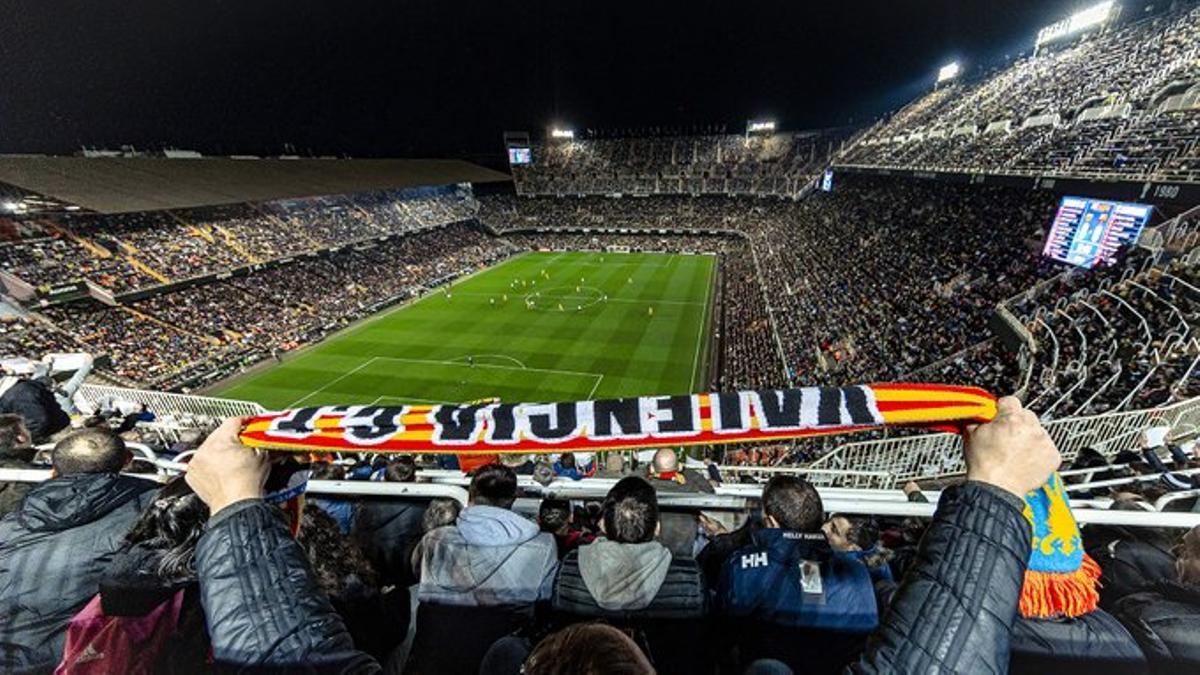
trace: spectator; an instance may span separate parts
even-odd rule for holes
[[[133,459],[122,440],[107,430],[91,429],[74,432],[57,443],[52,452],[52,478],[30,490],[18,509],[0,520],[0,617],[0,670],[36,670],[52,668],[62,658],[67,622],[96,594],[100,578],[134,520],[154,498],[156,483],[118,474]]]
[[[553,467],[554,471],[557,476],[563,477],[576,481],[592,475],[594,466],[589,466],[586,470],[581,470],[576,464],[576,456],[572,453],[562,453],[558,461],[554,462]]]
[[[888,563],[889,555],[879,542],[880,528],[872,518],[852,517],[837,514],[830,517],[823,525],[822,529],[832,549],[850,557],[862,561],[870,572],[873,582],[894,582]]]
[[[1200,528],[1193,528],[1184,535],[1177,548],[1176,576],[1171,579],[1161,580],[1145,591],[1128,596],[1119,601],[1113,611],[1134,636],[1149,660],[1151,673],[1155,675],[1197,672],[1200,668]]]
[[[425,535],[438,528],[451,526],[455,524],[462,509],[461,504],[453,499],[445,498],[436,498],[431,500],[421,518],[420,537],[411,542],[411,549],[406,557],[410,563],[414,580],[419,580],[420,571],[424,548]]]
[[[8,414],[0,414],[0,468],[11,469],[32,469],[36,468],[32,461],[36,453],[31,444],[31,435],[24,425],[22,416]],[[0,517],[14,511],[27,493],[34,487],[35,483],[11,482],[0,482]]]
[[[675,450],[667,448],[656,451],[648,471],[648,479],[657,492],[711,493],[715,490],[704,477],[691,470],[685,470],[679,466],[679,461]],[[696,557],[699,530],[699,521],[695,512],[683,511],[674,512],[668,510],[660,514],[662,530],[660,539],[675,556]]]
[[[351,531],[355,540],[379,574],[383,585],[395,585],[405,588],[415,582],[408,556],[422,532],[422,523],[428,500],[397,498],[367,498],[360,501],[354,513]],[[410,483],[415,482],[416,470],[412,457],[403,456],[389,461],[384,469],[383,478],[385,482]]]
[[[732,620],[730,627],[738,636],[744,664],[763,657],[781,660],[795,670],[809,672],[837,672],[860,652],[868,634],[878,626],[879,615],[869,569],[858,559],[834,555],[822,531],[823,511],[820,496],[812,485],[794,476],[776,475],[765,486],[762,499],[764,528],[753,534],[752,544],[735,552],[724,564],[717,594],[719,609]]]
[[[583,544],[591,543],[594,539],[591,534],[578,527],[573,527],[573,516],[570,503],[564,500],[544,499],[539,507],[538,523],[541,530],[554,536],[557,544],[558,556],[560,560],[568,553]]]
[[[342,533],[346,534],[350,532],[354,519],[355,503],[347,499],[335,499],[322,497],[312,499],[313,503],[324,510],[334,519]],[[346,480],[345,468],[340,465],[329,462],[314,462],[311,466],[310,480],[341,481]]]
[[[584,623],[569,626],[546,637],[531,651],[529,639],[514,637],[503,638],[490,648],[483,661],[480,672],[492,675],[653,675],[656,671],[637,644],[624,632],[603,623]]]
[[[537,525],[510,510],[517,496],[517,477],[511,469],[501,464],[489,464],[477,470],[470,483],[468,505],[459,515],[455,525],[433,529],[423,536],[418,597],[417,631],[410,659],[410,671],[425,673],[475,673],[486,649],[496,640],[531,619],[534,604],[550,598],[558,562],[555,538],[539,530]],[[460,630],[465,624],[473,626],[469,640]]]
[[[164,487],[125,536],[124,543],[99,581],[99,592],[69,624],[61,669],[71,672],[193,672],[206,670],[209,646],[199,599],[199,587],[194,564],[195,549],[209,517],[208,507],[188,488],[181,477]]]
[[[47,441],[55,434],[70,426],[70,418],[57,401],[52,390],[46,381],[7,374],[0,381],[0,414],[16,414],[24,418],[25,425],[31,434],[34,444]]]
[[[1023,515],[1023,495],[1043,484],[1061,460],[1049,436],[1014,399],[1002,399],[994,422],[970,428],[966,449],[968,483],[945,491],[916,563],[918,569],[906,578],[883,625],[851,669],[852,673],[962,671],[1003,672],[1007,669],[1011,625],[1015,617],[1031,541],[1030,528]],[[213,512],[212,520],[197,549],[197,572],[202,584],[202,598],[216,662],[227,667],[337,669],[343,672],[374,672],[379,666],[355,648],[338,617],[317,589],[298,546],[277,513],[260,501],[267,468],[266,452],[247,450],[237,440],[241,419],[226,422],[204,444],[190,463],[187,480]],[[285,593],[278,592],[276,580],[287,576],[292,582]],[[962,570],[981,570],[985,576],[962,574]]]
[[[614,485],[604,500],[601,528],[604,536],[566,555],[555,583],[553,603],[554,610],[574,618],[603,618],[619,626],[645,634],[652,659],[663,672],[688,673],[713,662],[705,644],[697,644],[682,654],[676,646],[704,632],[700,620],[706,612],[706,593],[697,562],[689,557],[674,558],[669,550],[654,538],[659,533],[658,506],[654,489],[641,477],[626,477]]]

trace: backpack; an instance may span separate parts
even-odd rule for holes
[[[122,673],[128,675],[137,675],[153,673],[164,652],[169,649],[168,643],[178,628],[183,605],[185,591],[181,589],[143,616],[109,616],[104,614],[99,593],[69,622],[63,659],[55,671],[55,675],[72,674],[97,674]]]

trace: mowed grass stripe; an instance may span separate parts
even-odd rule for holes
[[[702,380],[703,357],[696,354],[698,333],[708,342],[705,303],[715,264],[713,257],[656,254],[534,253],[515,258],[457,283],[447,293],[437,292],[338,334],[277,366],[251,374],[223,388],[218,395],[256,401],[268,408],[373,402],[377,400],[467,401],[490,397],[512,400],[563,400],[688,392]],[[540,292],[535,309],[526,309],[525,296]],[[466,356],[475,354],[477,367],[466,365]]]

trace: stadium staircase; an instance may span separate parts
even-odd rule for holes
[[[94,257],[106,259],[113,257],[113,253],[106,248],[90,240],[75,233],[69,229],[48,220],[43,222],[47,231],[56,236],[72,241],[91,253]]]
[[[221,237],[223,243],[251,264],[260,264],[263,260],[243,246],[234,233],[221,226],[217,225],[213,228]]]
[[[168,322],[146,313],[137,310],[127,306],[121,305],[118,308],[140,320],[147,321],[158,325],[164,328],[170,333],[178,333],[194,337],[215,346],[222,344],[220,340],[212,336],[201,334],[186,330],[174,324]]]
[[[152,268],[134,255],[130,254],[125,254],[124,258],[134,269],[143,274],[154,279],[162,284],[170,284],[174,280]],[[122,245],[128,245],[123,243]]]

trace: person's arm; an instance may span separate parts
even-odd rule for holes
[[[212,513],[207,530],[197,545],[196,568],[214,660],[220,668],[247,669],[279,669],[328,672],[377,672],[379,664],[355,647],[340,618],[318,588],[302,548],[292,538],[277,509],[261,502],[262,490],[270,466],[265,452],[243,447],[238,440],[242,419],[228,419],[201,445],[189,464],[186,480]]]
[[[944,492],[933,521],[921,543],[917,557],[859,662],[848,669],[852,673],[968,672],[1001,674],[1007,672],[1012,629],[1031,546],[1031,529],[1023,514],[1023,495],[1043,484],[1062,461],[1051,439],[1031,412],[1022,409],[1017,399],[1005,398],[999,402],[997,416],[990,424],[968,428],[965,442],[968,482]]]

